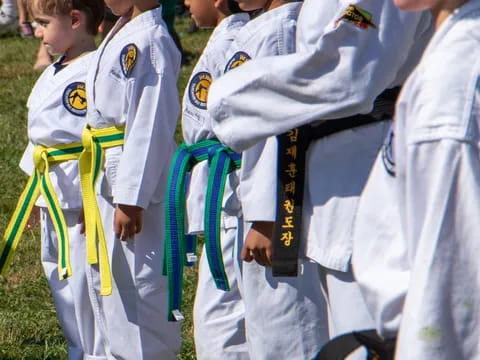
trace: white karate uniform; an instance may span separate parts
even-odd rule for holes
[[[315,355],[328,338],[327,327],[326,309],[319,287],[311,287],[312,283],[319,283],[318,271],[313,264],[301,259],[303,271],[298,278],[273,278],[270,269],[266,269],[255,263],[241,263],[240,288],[245,305],[247,340],[251,359],[310,359]],[[273,220],[275,215],[276,191],[276,138],[271,138],[243,152],[240,173],[239,197],[241,202],[243,215],[246,221],[245,228],[238,229],[238,239],[243,240],[250,221],[258,221]],[[230,64],[241,58],[238,54],[245,54],[250,58],[287,54],[295,50],[295,40],[296,20],[302,3],[289,3],[269,11],[252,20],[244,26],[237,36],[230,50],[230,60],[226,67],[228,72],[235,73],[238,69],[228,69]]]
[[[480,67],[478,26],[480,22],[480,0],[471,0],[455,11],[440,27],[432,39],[420,63],[405,85],[397,107],[392,156],[390,143],[377,161],[361,200],[356,228],[353,264],[369,304],[374,310],[378,330],[390,335],[400,328],[395,358],[402,360],[451,359],[480,359],[479,337],[480,307],[480,269],[478,265],[479,243],[477,233],[480,166],[478,145],[480,124]],[[388,212],[382,215],[383,206]],[[378,217],[373,217],[375,210]]]
[[[91,305],[86,273],[85,237],[80,234],[80,226],[78,222],[82,206],[78,165],[78,161],[69,161],[50,165],[50,175],[54,189],[65,217],[70,245],[70,257],[72,268],[72,276],[60,282],[58,272],[58,238],[48,212],[46,203],[41,196],[37,202],[41,212],[42,262],[52,293],[59,321],[67,341],[69,359],[106,359],[103,340],[94,319],[93,309]],[[83,103],[86,99],[79,99],[79,109],[77,114],[70,112],[77,111],[68,104],[68,95],[81,83],[84,89],[86,74],[93,54],[88,54],[74,61],[55,74],[57,63],[48,67],[38,79],[28,99],[28,130],[29,144],[22,158],[20,165],[23,170],[30,175],[34,170],[33,151],[35,145],[50,146],[80,142],[82,131],[86,123],[86,110]]]
[[[236,150],[242,150],[273,134],[279,134],[293,128],[320,120],[329,120],[371,111],[375,99],[383,90],[401,85],[419,59],[431,33],[432,26],[429,13],[407,13],[396,8],[392,1],[375,0],[337,1],[322,1],[306,0],[299,15],[297,37],[297,53],[289,55],[256,60],[246,64],[236,71],[226,75],[212,86],[209,96],[208,109],[214,122],[213,129],[218,138]],[[355,212],[359,196],[388,127],[386,121],[341,132],[312,143],[307,153],[306,178],[303,213],[303,251],[307,257],[317,262],[322,279],[322,288],[327,297],[330,313],[329,323],[331,336],[350,331],[373,327],[373,322],[350,272],[350,259],[352,252],[352,230]],[[362,23],[348,21],[353,5],[357,16],[361,14]]]
[[[126,125],[124,146],[106,149],[104,171],[99,182],[97,199],[99,203],[108,249],[113,279],[113,293],[109,296],[100,297],[98,266],[92,266],[92,277],[96,284],[96,298],[99,314],[107,342],[108,354],[114,358],[133,359],[174,359],[180,347],[180,324],[167,322],[167,299],[166,278],[162,276],[162,266],[164,226],[164,193],[169,164],[176,145],[173,139],[179,108],[176,82],[180,65],[180,55],[166,28],[161,16],[161,7],[143,13],[132,19],[122,17],[99,47],[87,77],[87,93],[89,104],[87,121],[94,128],[101,128]],[[143,207],[143,230],[132,239],[124,242],[115,237],[113,230],[113,218],[116,203]]]
[[[230,287],[228,292],[217,289],[209,267],[204,245],[199,265],[197,286],[193,314],[196,355],[199,360],[249,360],[245,331],[244,306],[239,290],[234,267],[234,246],[237,232],[238,216],[240,209],[239,202],[234,193],[238,180],[237,173],[228,176],[224,196],[220,236],[224,265]],[[190,144],[213,137],[206,109],[206,99],[202,99],[195,95],[195,88],[202,75],[208,74],[213,82],[224,73],[224,67],[227,62],[226,53],[237,33],[250,20],[247,13],[238,13],[225,18],[215,29],[194,69],[183,98],[182,126],[185,143]],[[189,232],[195,234],[204,232],[204,215],[205,199],[209,170],[208,161],[196,165],[192,173],[187,200],[187,212]]]

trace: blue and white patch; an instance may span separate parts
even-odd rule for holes
[[[68,85],[65,89],[63,93],[62,100],[64,106],[68,111],[74,115],[79,116],[85,116],[87,111],[87,100],[86,96],[85,83],[81,82],[75,82]]]
[[[396,167],[394,149],[394,132],[393,128],[391,128],[386,138],[386,142],[383,146],[382,153],[382,158],[385,169],[390,176],[395,177],[396,173]]]
[[[135,66],[138,54],[138,49],[135,44],[131,43],[131,44],[126,45],[122,50],[120,54],[120,66],[125,77],[129,77]]]
[[[189,84],[188,91],[189,98],[191,103],[198,108],[205,110],[207,107],[207,102],[208,92],[210,87],[212,83],[212,77],[210,73],[206,72],[199,72],[194,75],[191,80]]]
[[[247,61],[251,59],[251,58],[247,53],[242,51],[238,51],[238,52],[234,54],[230,60],[228,62],[225,68],[224,73],[237,67],[242,65]]]

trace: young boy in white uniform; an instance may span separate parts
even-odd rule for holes
[[[430,33],[431,20],[427,13],[408,13],[398,10],[390,1],[376,0],[336,1],[320,1],[306,0],[302,8],[297,35],[297,52],[291,55],[255,61],[225,76],[212,86],[209,96],[208,108],[214,122],[213,129],[218,138],[238,152],[270,135],[283,133],[296,127],[325,120],[334,124],[336,119],[370,113],[376,99],[385,89],[392,89],[401,85],[419,59]],[[387,122],[392,116],[393,99],[386,99],[390,109],[381,115],[376,123],[354,129],[346,129],[312,142],[307,153],[305,174],[306,178],[303,211],[303,242],[301,252],[319,264],[322,288],[329,306],[329,324],[331,336],[351,331],[373,327],[373,322],[352,275],[350,264],[352,252],[352,228],[357,201],[388,126]],[[253,229],[247,237],[246,243],[247,259],[253,254],[256,260],[264,263],[271,251],[270,238]]]
[[[29,175],[36,171],[35,158],[41,153],[50,154],[64,145],[77,144],[77,158],[81,149],[81,135],[86,122],[86,107],[85,82],[87,70],[96,47],[94,39],[98,26],[103,18],[104,6],[102,1],[96,0],[66,2],[51,0],[30,0],[28,5],[38,25],[37,33],[52,55],[62,55],[59,59],[45,70],[37,81],[28,99],[28,131],[29,143],[20,165]],[[69,359],[106,359],[104,345],[95,322],[87,283],[85,253],[85,240],[78,222],[82,206],[78,165],[76,159],[61,162],[51,161],[48,174],[51,180],[53,196],[58,202],[58,207],[53,208],[50,201],[42,197],[37,202],[38,208],[33,209],[29,226],[35,225],[40,214],[41,222],[42,250],[42,262],[52,293],[59,320],[67,341]],[[68,242],[62,243],[63,237],[55,231],[54,217],[63,215],[66,225],[60,229],[67,233]]]
[[[90,145],[89,135],[95,134],[96,129],[125,128],[124,145],[105,149],[105,164],[98,186],[99,195],[97,199],[101,215],[113,280],[112,289],[104,285],[108,276],[108,268],[100,258],[99,268],[92,266],[92,278],[100,283],[101,290],[96,289],[96,299],[106,339],[108,354],[114,358],[133,359],[175,359],[180,346],[180,326],[176,323],[168,323],[166,317],[166,283],[162,276],[163,224],[163,203],[168,166],[175,147],[173,136],[179,111],[176,83],[180,65],[180,55],[162,19],[162,10],[157,0],[110,0],[105,3],[120,19],[99,47],[87,77],[86,87],[89,104],[87,119],[90,129],[85,130],[84,137]],[[86,211],[87,243],[89,240],[89,202],[83,192]],[[82,189],[88,189],[89,184],[82,181]]]
[[[228,184],[238,182],[236,174],[231,174],[226,183],[220,237],[224,266],[229,283],[230,291],[217,289],[208,264],[204,245],[200,260],[197,287],[194,306],[194,334],[197,360],[249,360],[245,334],[244,304],[240,294],[234,268],[234,248],[238,222],[237,215],[239,210],[238,201],[232,194],[232,188]],[[231,0],[186,0],[185,4],[197,26],[201,28],[216,27],[193,71],[183,98],[182,125],[184,139],[188,146],[213,137],[206,109],[206,100],[209,85],[223,74],[227,51],[238,32],[249,19],[249,15],[241,12],[236,3]],[[204,232],[205,191],[208,183],[209,161],[202,161],[194,167],[190,181],[188,201],[188,233],[195,234]]]
[[[256,265],[240,262],[240,288],[245,305],[247,340],[252,359],[305,358],[312,358],[327,338],[325,307],[319,288],[311,287],[311,283],[319,282],[317,270],[305,261],[303,274],[297,278],[273,278],[270,271]],[[263,13],[244,26],[235,39],[230,50],[229,60],[225,67],[225,71],[235,73],[238,66],[242,67],[251,59],[289,54],[295,50],[296,19],[302,3],[277,1],[239,1],[240,7],[245,10],[263,9]],[[276,138],[271,138],[243,152],[240,173],[240,184],[238,189],[243,218],[249,227],[249,222],[256,220],[260,221],[273,220],[275,205]],[[240,229],[238,236],[239,241],[243,240],[244,229]]]
[[[480,295],[478,257],[479,247],[477,231],[480,165],[478,144],[480,124],[479,82],[480,74],[478,26],[480,22],[480,0],[432,1],[395,0],[396,5],[406,10],[431,9],[437,30],[422,58],[421,62],[405,84],[396,109],[393,141],[387,143],[376,163],[361,199],[355,233],[354,269],[365,292],[367,301],[374,311],[378,331],[387,337],[395,335],[400,325],[395,358],[404,360],[449,359],[479,359],[479,308],[478,299]],[[380,204],[388,209],[380,218],[372,216]]]

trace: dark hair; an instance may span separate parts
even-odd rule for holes
[[[69,15],[72,10],[78,10],[84,12],[87,18],[87,31],[93,35],[98,34],[98,28],[104,17],[105,5],[103,0],[28,0],[27,4],[30,11],[34,10],[51,16],[60,14]]]
[[[239,6],[237,1],[233,0],[228,0],[228,7],[232,14],[244,12],[245,11],[241,10]]]

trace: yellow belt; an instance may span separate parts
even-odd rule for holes
[[[49,173],[49,165],[53,163],[58,163],[70,160],[77,160],[83,148],[81,143],[73,143],[65,145],[57,145],[53,147],[36,146],[34,150],[34,170],[28,181],[26,186],[20,197],[15,210],[4,234],[2,243],[0,245],[0,273],[5,274],[14,252],[17,246],[34,205],[41,193],[47,204],[47,208],[53,223],[58,239],[58,271],[59,279],[62,280],[70,276],[72,272],[70,261],[68,232],[64,216],[53,187],[51,181]]]
[[[100,213],[96,197],[95,188],[99,173],[103,166],[104,156],[104,149],[117,146],[123,145],[124,135],[124,127],[112,127],[100,129],[94,129],[87,125],[82,134],[82,140],[83,150],[79,159],[79,165],[85,220],[85,225],[87,249],[87,260],[89,264],[95,264],[99,263],[101,282],[101,295],[110,295],[112,290],[112,280],[108,257],[108,252]],[[99,247],[97,257],[97,238]]]

